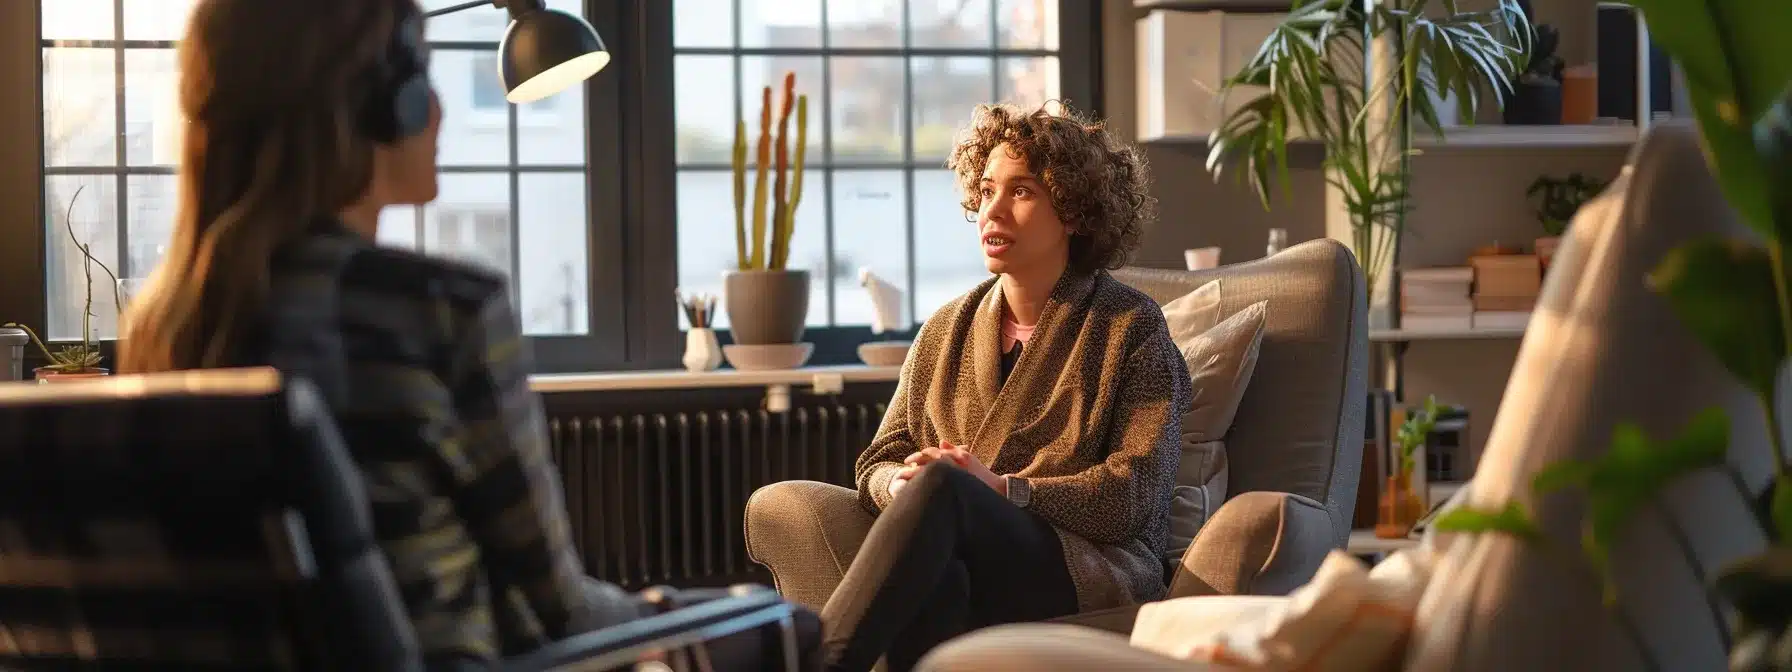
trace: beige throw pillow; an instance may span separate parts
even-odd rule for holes
[[[1313,579],[1287,596],[1206,596],[1172,599],[1141,606],[1129,639],[1133,646],[1178,659],[1207,663],[1204,669],[1240,672],[1279,672],[1299,670],[1346,672],[1401,669],[1407,643],[1413,633],[1415,613],[1435,566],[1435,559],[1421,551],[1401,550],[1372,568],[1343,551],[1331,551]]]
[[[1193,383],[1193,401],[1182,417],[1182,458],[1172,498],[1167,560],[1179,559],[1201,527],[1226,498],[1228,474],[1224,440],[1256,365],[1266,318],[1266,302],[1259,301],[1221,321],[1220,304],[1221,281],[1213,281],[1163,307],[1172,338],[1183,355]]]

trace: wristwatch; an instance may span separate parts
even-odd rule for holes
[[[1010,475],[1004,475],[1003,478],[1006,484],[1007,498],[1018,507],[1025,508],[1029,506],[1032,492],[1030,483],[1026,478]]]

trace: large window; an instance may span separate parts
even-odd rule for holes
[[[80,338],[87,274],[78,245],[87,246],[93,256],[123,278],[142,277],[159,262],[174,214],[174,172],[179,114],[175,102],[174,41],[182,30],[192,0],[47,0],[41,3],[43,101],[45,259],[48,336],[53,339]],[[111,337],[117,330],[117,313],[112,283],[98,267],[93,269],[93,330],[98,337]]]
[[[182,121],[175,99],[176,73],[174,49],[194,0],[41,0],[43,66],[47,328],[49,339],[79,339],[87,280],[76,240],[123,278],[144,277],[160,261],[174,215],[174,168]],[[440,141],[441,196],[428,207],[390,209],[381,220],[381,242],[466,259],[494,268],[511,278],[525,331],[533,335],[574,335],[590,333],[586,113],[582,87],[524,107],[490,104],[504,99],[494,56],[508,18],[503,10],[478,8],[429,20],[426,30],[434,51],[431,73],[445,112]],[[95,336],[109,338],[115,334],[117,313],[108,279],[95,269],[93,307]],[[548,0],[549,7],[582,15],[582,0]],[[455,0],[424,0],[426,10],[459,3]]]
[[[434,54],[431,74],[445,110],[439,149],[441,189],[436,203],[383,213],[380,242],[490,266],[510,278],[521,319],[541,371],[676,367],[683,346],[672,290],[718,293],[734,256],[730,153],[735,119],[757,120],[759,90],[791,71],[811,100],[807,175],[790,262],[815,277],[809,320],[818,363],[851,362],[874,312],[856,276],[865,266],[906,291],[905,320],[912,324],[988,275],[944,158],[976,104],[999,100],[1034,106],[1059,98],[1088,109],[1100,98],[1098,3],[1075,0],[546,0],[552,8],[589,16],[615,61],[585,85],[522,107],[503,102],[496,55],[508,14],[489,6],[432,18],[425,24]],[[27,291],[0,293],[0,319],[42,324],[51,341],[80,338],[86,283],[79,247],[84,245],[126,280],[145,277],[162,261],[176,212],[175,169],[184,122],[176,102],[176,46],[196,0],[0,0],[0,26],[38,26],[40,41],[11,41],[11,59],[34,49],[42,62],[41,84],[42,120],[0,116],[6,134],[42,133],[43,211],[0,209],[0,236],[35,242],[1,251],[0,275]],[[111,339],[117,326],[113,287],[97,272],[93,286],[93,335]],[[18,175],[37,172],[37,156],[0,154],[0,167]],[[427,10],[460,4],[462,0],[420,0]]]
[[[1035,106],[1060,96],[1058,0],[679,0],[674,9],[678,247],[678,283],[687,291],[719,293],[723,274],[736,264],[730,156],[736,119],[749,119],[749,143],[756,139],[762,86],[774,85],[774,99],[784,72],[795,72],[798,91],[810,95],[808,162],[790,257],[790,267],[808,269],[814,279],[808,322],[814,327],[869,325],[873,306],[858,285],[858,270],[865,267],[902,288],[908,297],[904,320],[924,319],[939,306],[987,277],[973,224],[967,223],[951,173],[943,167],[954,136],[980,102],[1003,101]]]

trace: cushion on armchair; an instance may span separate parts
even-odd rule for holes
[[[1222,284],[1218,279],[1166,304],[1163,308],[1171,336],[1183,356],[1193,383],[1192,403],[1182,416],[1182,456],[1171,505],[1168,559],[1180,558],[1204,523],[1225,500],[1228,471],[1224,438],[1234,419],[1257,362],[1266,320],[1266,301],[1258,301],[1227,317],[1220,312]]]

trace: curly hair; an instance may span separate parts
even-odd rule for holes
[[[1153,216],[1154,199],[1148,194],[1149,180],[1146,158],[1136,148],[1117,139],[1102,124],[1066,107],[1056,115],[1043,106],[1030,112],[1011,104],[978,105],[972,122],[960,135],[946,165],[955,172],[964,208],[972,213],[981,210],[980,182],[992,151],[1004,143],[1026,161],[1029,170],[1043,182],[1055,212],[1072,233],[1070,265],[1076,270],[1116,269],[1127,263],[1140,241],[1145,223]]]

